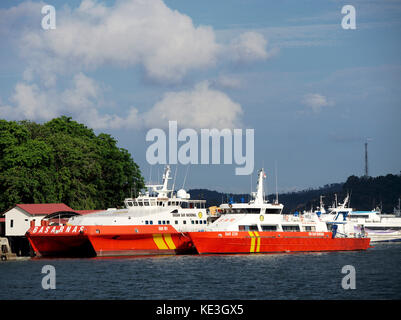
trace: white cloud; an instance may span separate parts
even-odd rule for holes
[[[270,56],[266,49],[267,41],[263,35],[259,33],[251,31],[243,33],[233,40],[229,49],[231,50],[234,61],[243,62],[250,62],[267,59]]]
[[[173,115],[183,125],[195,128],[230,128],[240,126],[241,106],[216,88],[238,89],[242,84],[240,79],[229,75],[221,76],[212,83],[202,82],[190,90],[169,92],[147,112],[140,113],[135,107],[126,108],[124,115],[110,109],[115,104],[104,101],[103,88],[96,80],[88,77],[84,74],[105,66],[143,71],[146,78],[156,82],[177,84],[191,72],[204,70],[225,63],[246,63],[267,60],[273,53],[266,50],[267,41],[261,33],[255,32],[236,33],[218,43],[215,38],[216,34],[212,27],[201,25],[195,26],[190,17],[166,6],[162,0],[119,0],[112,4],[97,0],[83,0],[76,9],[65,6],[57,8],[57,21],[55,30],[43,30],[40,25],[43,2],[35,3],[27,2],[8,9],[0,9],[0,35],[7,38],[7,44],[18,50],[24,70],[22,79],[15,85],[14,92],[6,104],[0,102],[0,116],[9,119],[28,119],[36,121],[45,121],[63,114],[69,115],[96,129],[161,126]],[[29,17],[27,24],[21,22],[25,17]]]
[[[231,89],[238,89],[242,87],[242,82],[240,78],[234,76],[228,75],[220,75],[215,81],[214,79],[214,84],[221,87]]]
[[[321,111],[322,107],[325,107],[334,105],[334,101],[329,100],[324,96],[320,94],[314,93],[312,94],[307,94],[303,96],[302,102],[306,107],[310,108],[313,112],[317,113]]]
[[[205,128],[237,128],[241,126],[240,118],[242,111],[241,105],[233,101],[223,92],[211,88],[206,80],[197,84],[193,89],[175,92],[169,92],[148,111],[141,113],[134,107],[130,107],[123,117],[112,112],[99,112],[105,107],[110,107],[110,103],[105,102],[102,93],[102,87],[93,79],[80,72],[74,76],[70,87],[59,92],[55,90],[41,89],[35,84],[19,83],[15,86],[15,91],[10,100],[12,105],[0,105],[0,117],[12,120],[27,119],[38,121],[47,121],[55,117],[63,115],[71,116],[76,120],[96,129],[114,129],[118,128],[129,129],[138,129],[158,127],[167,128],[169,120],[176,120],[180,126],[196,129]]]
[[[169,120],[176,120],[179,126],[197,129],[204,128],[215,128],[219,129],[228,128],[238,128],[241,124],[239,118],[242,113],[241,105],[231,100],[225,93],[210,88],[208,81],[203,81],[195,86],[193,90],[166,93],[161,101],[157,102],[154,107],[143,115],[145,125],[148,127],[166,127]]]
[[[124,118],[114,114],[100,114],[99,109],[106,104],[103,100],[101,86],[92,79],[81,73],[74,75],[72,82],[72,86],[60,92],[54,89],[50,90],[49,89],[43,90],[35,84],[30,84],[22,82],[18,83],[15,87],[14,92],[10,99],[11,105],[0,105],[0,117],[12,120],[27,119],[37,121],[47,121],[55,117],[63,115],[68,115],[73,116],[75,120],[82,122],[95,129],[118,128],[128,128],[136,126],[139,120],[138,111],[134,108],[130,108],[126,117]]]
[[[55,30],[45,31],[38,28],[25,33],[22,40],[22,51],[26,58],[30,58],[30,68],[46,80],[50,75],[68,72],[72,67],[74,72],[96,68],[107,63],[115,64],[123,67],[139,65],[144,68],[146,76],[154,80],[176,82],[192,70],[213,66],[216,62],[219,46],[216,42],[212,27],[202,26],[195,27],[190,17],[169,8],[160,0],[149,0],[117,1],[112,7],[92,0],[84,0],[77,9],[65,10],[57,10],[57,25]]]
[[[31,85],[23,82],[18,82],[10,99],[13,106],[7,105],[0,106],[0,116],[4,118],[17,119],[43,120],[48,120],[57,115],[57,104],[54,104],[54,99],[52,99],[54,93],[52,92],[45,93],[41,92],[38,86],[34,84]]]
[[[191,71],[202,70],[216,66],[220,62],[228,60],[241,63],[259,61],[269,58],[274,51],[266,51],[267,41],[261,33],[250,31],[230,36],[232,40],[228,45],[217,43],[215,32],[212,27],[203,25],[195,26],[189,16],[167,7],[162,0],[120,0],[111,5],[95,0],[83,0],[77,8],[64,7],[57,10],[56,29],[44,31],[40,27],[40,23],[29,28],[22,28],[15,37],[21,53],[28,65],[23,77],[27,81],[32,81],[37,75],[47,87],[55,85],[58,76],[92,70],[108,64],[125,68],[139,66],[143,68],[145,76],[153,81],[175,83],[179,82]],[[30,12],[36,22],[42,18],[39,4],[21,5],[7,11],[0,11],[0,16],[11,11],[16,19]],[[8,23],[3,29],[11,31],[13,23]]]

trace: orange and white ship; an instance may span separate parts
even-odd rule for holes
[[[328,222],[323,221],[313,212],[301,216],[283,215],[283,205],[278,203],[278,199],[273,203],[269,203],[264,199],[263,188],[263,181],[266,177],[263,169],[258,172],[257,192],[252,194],[253,198],[249,203],[233,203],[223,204],[219,207],[223,213],[219,218],[209,225],[204,232],[187,232],[199,254],[229,254],[293,252],[331,251],[354,250],[364,250],[369,247],[370,239],[361,234],[356,234],[352,237],[345,233],[341,232],[347,222],[338,221]]]
[[[140,193],[138,197],[125,199],[125,209],[114,209],[83,215],[75,215],[70,217],[65,225],[57,224],[49,226],[47,221],[42,221],[42,226],[33,226],[28,230],[26,235],[37,256],[105,256],[188,253],[194,250],[192,243],[186,232],[203,230],[207,226],[208,211],[205,207],[206,200],[191,200],[189,194],[182,189],[175,193],[172,189],[168,189],[168,183],[170,179],[170,167],[167,165],[163,177],[163,181],[161,185],[154,184],[146,185],[147,189],[146,193]]]

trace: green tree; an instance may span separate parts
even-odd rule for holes
[[[133,160],[127,150],[117,147],[117,141],[109,135],[101,133],[97,137],[94,131],[68,117],[63,116],[52,120],[42,125],[28,121],[17,122],[0,120],[0,211],[4,211],[17,203],[40,203],[63,202],[75,209],[101,209],[122,205],[122,200],[130,195],[132,190],[139,190],[144,187],[144,181],[138,166]]]

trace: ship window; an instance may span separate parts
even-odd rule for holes
[[[144,201],[144,205],[147,206],[149,206],[149,202],[148,201]]]
[[[178,222],[179,221],[175,220],[175,224],[178,224]]]
[[[186,224],[186,220],[183,220],[183,224]]]
[[[266,209],[266,214],[280,214],[281,210],[282,209]]]
[[[191,223],[194,224],[194,222],[195,221],[191,220]]]
[[[172,213],[178,213],[178,210],[176,209],[172,211],[170,212]]]
[[[129,201],[128,204],[128,206],[133,206],[133,203]]]
[[[239,231],[258,231],[258,229],[257,225],[240,225],[239,227]]]
[[[158,221],[159,226],[161,223],[161,221]]]
[[[170,224],[170,221],[168,220],[167,219],[166,224]]]
[[[234,208],[232,209],[226,209],[227,211],[227,213],[236,213],[241,214],[245,213],[258,214],[260,213],[260,209],[258,208]]]
[[[146,226],[148,223],[147,219],[145,222]]]
[[[150,224],[153,225],[153,221],[151,219]]]
[[[400,230],[401,228],[401,227],[391,226],[390,226],[386,225],[388,226],[365,226],[365,229],[368,230],[390,230],[388,231],[395,230],[393,231],[397,230]]]
[[[138,206],[138,203],[136,202],[132,203],[135,205],[133,206]]]
[[[275,231],[277,230],[277,226],[275,225],[261,225],[262,232],[263,231]]]
[[[162,224],[165,224],[165,221],[162,221]]]
[[[142,201],[138,201],[138,205],[140,206],[144,206],[143,205]]]
[[[283,225],[282,227],[283,231],[300,231],[299,226],[297,225]]]
[[[363,215],[355,214],[351,214],[351,217],[354,218],[369,218],[369,215]]]
[[[316,229],[316,227],[314,226],[305,226],[304,229],[305,227],[305,231],[315,231]]]
[[[10,228],[13,228],[13,219],[11,219],[10,222]]]
[[[196,220],[195,223],[198,224],[199,224],[198,220]]]

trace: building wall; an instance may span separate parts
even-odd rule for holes
[[[35,225],[40,227],[41,221],[46,215],[37,215],[33,216],[29,214],[23,210],[17,207],[14,207],[8,211],[4,214],[5,218],[5,229],[6,227],[5,234],[7,236],[24,236],[26,232],[30,227],[30,222],[35,219]]]

